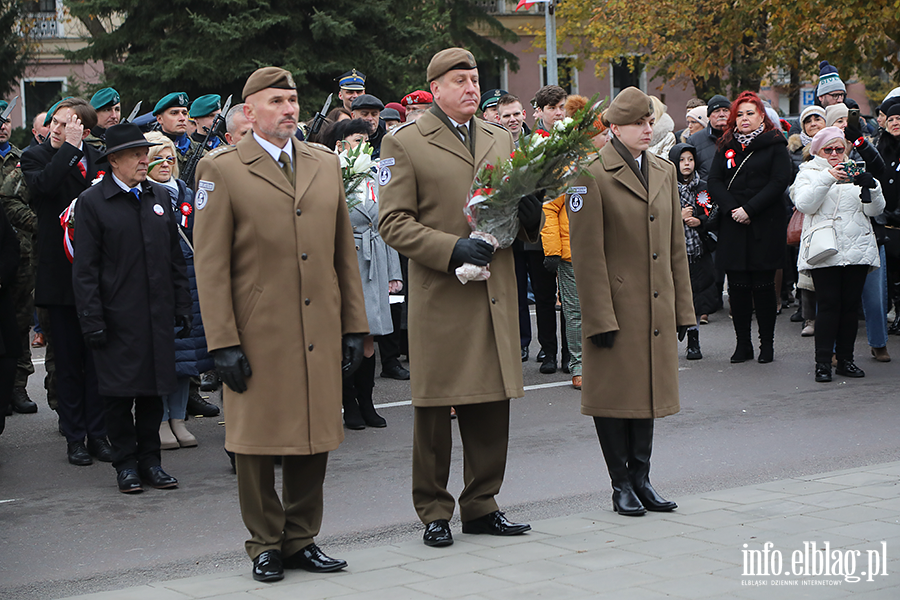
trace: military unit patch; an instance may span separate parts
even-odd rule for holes
[[[200,180],[197,187],[201,190],[214,191],[215,187],[214,182],[204,180]]]
[[[379,184],[382,186],[386,185],[390,182],[392,175],[389,167],[395,164],[395,158],[385,158],[380,161],[379,166]]]
[[[587,188],[584,186],[578,186],[576,187],[570,187],[567,191],[569,206],[570,210],[574,213],[580,211],[583,206],[583,197],[582,195],[587,193]]]
[[[206,206],[208,199],[208,194],[206,189],[198,189],[195,199],[195,202],[197,210],[202,210]]]

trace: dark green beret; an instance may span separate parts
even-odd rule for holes
[[[45,127],[49,126],[52,119],[52,117],[55,113],[60,103],[71,98],[73,98],[70,96],[62,99],[56,102],[48,111],[43,124]]]
[[[99,110],[113,106],[116,104],[120,103],[120,96],[116,90],[108,87],[100,90],[93,95],[90,101],[91,106],[96,110]]]
[[[1,100],[0,101],[0,112],[4,111],[8,106],[8,102]]]
[[[155,116],[172,107],[182,107],[187,108],[190,104],[189,98],[187,94],[183,92],[173,92],[163,97],[156,105],[152,113]]]
[[[190,107],[189,116],[192,118],[204,117],[210,115],[217,110],[221,110],[221,96],[216,94],[209,94],[196,98]]]

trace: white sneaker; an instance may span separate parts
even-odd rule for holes
[[[805,320],[803,328],[801,332],[801,337],[809,337],[814,336],[815,332],[815,320]]]

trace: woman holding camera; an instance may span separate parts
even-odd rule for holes
[[[851,176],[855,164],[848,161],[849,147],[842,130],[836,127],[826,127],[815,135],[810,145],[811,160],[803,164],[791,189],[791,196],[796,208],[807,216],[803,223],[798,270],[809,272],[815,284],[818,308],[815,335],[815,381],[832,382],[832,354],[837,358],[836,374],[854,378],[864,377],[865,373],[854,364],[853,352],[858,326],[858,315],[863,287],[869,270],[880,265],[878,245],[869,219],[883,212],[885,201],[880,184],[871,173],[864,171]],[[807,241],[812,229],[820,225],[825,226],[830,219],[833,223],[834,253],[823,258],[812,256],[807,249]]]

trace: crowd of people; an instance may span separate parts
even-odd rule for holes
[[[220,409],[199,395],[224,383],[225,445],[235,471],[255,579],[277,581],[288,567],[327,573],[347,566],[316,547],[327,458],[349,430],[388,427],[374,405],[377,343],[384,377],[410,380],[414,410],[413,499],[429,547],[453,544],[449,523],[457,501],[448,491],[452,418],[458,422],[465,459],[465,488],[458,500],[465,533],[520,535],[531,527],[508,520],[495,501],[506,466],[510,399],[524,395],[521,363],[530,360],[533,303],[541,374],[565,371],[582,394],[582,413],[592,416],[612,484],[614,510],[629,516],[677,508],[649,484],[654,419],[679,412],[677,344],[687,338],[686,359],[701,360],[700,329],[727,301],[736,341],[731,363],[775,361],[775,324],[782,309],[798,298],[801,335],[815,336],[815,381],[864,377],[853,353],[861,310],[873,359],[888,362],[887,335],[900,333],[900,88],[883,101],[875,124],[861,118],[836,70],[823,60],[814,104],[791,125],[753,91],[688,102],[685,129],[678,132],[664,102],[633,87],[618,93],[595,124],[595,152],[585,174],[556,199],[539,190],[518,200],[519,236],[510,248],[498,249],[470,237],[462,206],[477,167],[506,158],[534,130],[545,130],[585,109],[589,100],[554,85],[543,86],[526,102],[503,89],[481,91],[474,56],[453,47],[434,55],[426,74],[429,86],[387,103],[366,92],[366,76],[354,68],[337,78],[339,107],[301,122],[294,78],[284,69],[266,66],[249,75],[239,103],[224,112],[220,95],[166,94],[148,114],[121,123],[121,97],[108,87],[88,99],[66,97],[33,119],[33,143],[24,151],[9,145],[9,122],[0,134],[0,433],[6,416],[39,410],[25,390],[32,368],[30,333],[37,320],[46,349],[46,390],[73,465],[111,462],[121,493],[175,488],[179,482],[162,469],[162,451],[198,445],[185,422],[189,415],[215,416]],[[341,166],[353,152],[365,152],[376,162],[361,185],[346,189]],[[452,272],[461,264],[492,265],[489,280],[461,285]],[[273,488],[276,459],[285,474],[281,500]],[[759,348],[751,337],[755,314]]]

